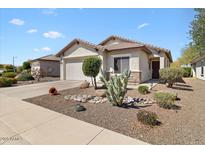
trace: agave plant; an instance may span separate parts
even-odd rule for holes
[[[130,76],[131,71],[127,71],[122,74],[118,76],[116,75],[109,80],[110,81],[106,80],[105,74],[102,73],[102,76],[100,78],[101,80],[105,85],[107,89],[106,91],[106,95],[110,103],[112,103],[112,105],[117,106],[121,106],[123,105],[123,101],[126,93],[127,93],[127,88],[128,80]]]

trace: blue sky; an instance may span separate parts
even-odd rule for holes
[[[42,9],[0,9],[0,63],[7,64],[12,62],[12,57],[15,56],[15,61],[16,65],[21,65],[23,61],[36,58],[50,54],[55,54],[73,39],[76,38],[80,38],[97,44],[106,38],[111,35],[117,35],[153,44],[154,45],[170,49],[174,60],[180,56],[182,48],[186,46],[190,41],[189,34],[189,26],[194,17],[195,13],[193,9],[78,9]]]

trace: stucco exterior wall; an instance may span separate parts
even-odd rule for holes
[[[40,62],[38,61],[33,61],[31,64],[31,69],[35,69],[38,68],[39,70],[40,66]]]
[[[42,71],[43,75],[48,76],[59,77],[60,75],[60,62],[56,61],[40,61],[40,68]]]
[[[81,57],[90,56],[94,55],[92,56],[98,55],[98,52],[91,48],[85,47],[80,44],[76,45],[78,44],[74,45],[64,53],[64,58],[68,58]]]
[[[148,54],[140,49],[125,49],[127,50],[122,50],[107,52],[107,65],[106,69],[109,73],[110,72],[114,73],[114,57],[120,57],[127,56],[131,59],[129,59],[130,71],[135,73],[135,75],[137,71],[138,76],[140,73],[140,82],[143,82],[148,80],[151,79],[151,71],[149,67],[149,58]]]
[[[199,61],[195,63],[195,67],[192,69],[196,72],[193,74],[196,78],[203,80],[205,80],[205,58],[203,61]],[[201,72],[201,67],[203,67],[204,73],[204,74],[202,77]]]
[[[151,69],[149,65],[149,55],[146,53],[142,51],[143,52],[139,52],[139,57],[140,55],[139,60],[139,65],[141,73],[141,82],[144,82],[152,78],[151,73]]]
[[[137,49],[126,49],[124,50],[119,50],[115,51],[107,52],[107,57],[106,70],[109,72],[114,72],[114,57],[120,57],[127,56],[131,59],[129,59],[130,70],[133,71],[140,71],[139,65],[139,61],[140,53],[144,51],[141,51]]]

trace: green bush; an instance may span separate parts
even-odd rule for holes
[[[101,67],[102,61],[99,57],[95,56],[91,57],[88,57],[84,59],[82,67],[83,72],[85,76],[91,77],[92,80],[92,78],[94,79],[94,83],[95,89],[97,88],[96,79],[96,77],[99,73]]]
[[[148,86],[144,86],[142,85],[138,87],[138,92],[141,94],[146,94],[150,91],[149,90]]]
[[[0,80],[0,87],[8,87],[12,85],[12,80],[8,78],[1,77]]]
[[[22,68],[24,69],[22,70],[27,70],[31,68],[30,62],[26,61],[27,62],[23,62]]]
[[[156,119],[158,119],[158,115],[157,117],[156,113],[144,110],[139,110],[139,112],[137,114],[137,119],[144,124],[154,126],[158,124],[160,122]]]
[[[183,70],[183,77],[191,77],[192,73],[192,71],[191,67],[184,67],[182,68]]]
[[[23,72],[19,74],[16,79],[19,81],[23,81],[34,80],[33,76],[29,73],[27,72]]]
[[[174,105],[175,100],[177,99],[177,95],[173,93],[163,92],[158,92],[154,94],[154,99],[155,99],[157,104],[161,107],[167,109],[171,109]]]
[[[21,73],[23,71],[23,67],[22,66],[18,66],[20,67],[17,67],[17,73]]]
[[[160,76],[161,79],[165,80],[165,83],[168,83],[168,87],[172,87],[174,83],[181,79],[183,75],[183,70],[180,68],[163,68],[165,69],[161,69],[159,70]]]
[[[14,72],[15,69],[16,71],[16,67],[12,65],[6,65],[4,68],[4,72]]]
[[[12,81],[12,84],[17,84],[17,79],[13,78],[6,78]]]
[[[14,78],[17,74],[14,72],[5,72],[1,75],[4,77],[10,78]]]

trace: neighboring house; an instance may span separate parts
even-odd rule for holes
[[[159,69],[162,68],[169,67],[172,60],[171,52],[169,50],[151,45],[128,39],[117,36],[110,36],[97,45],[84,41],[80,39],[75,39],[62,49],[56,56],[60,57],[61,60],[60,65],[60,76],[61,80],[89,80],[90,78],[85,77],[82,71],[82,65],[84,57],[93,56],[99,56],[102,60],[102,70],[107,72],[111,76],[115,74],[120,74],[126,70],[130,70],[131,72],[130,82],[135,83],[141,83],[153,78],[159,78]],[[97,78],[99,79],[100,74]]]
[[[31,69],[40,69],[41,75],[44,76],[55,77],[59,77],[60,75],[60,58],[59,58],[54,55],[46,55],[48,56],[41,57],[30,61],[31,63]]]
[[[199,79],[205,80],[205,53],[204,55],[195,59],[191,62],[192,67],[193,77],[195,77]]]

